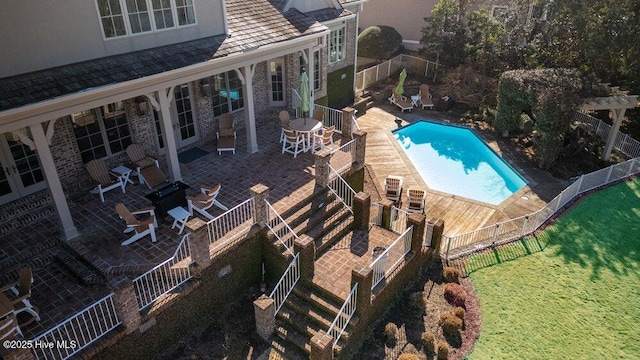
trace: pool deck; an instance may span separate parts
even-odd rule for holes
[[[406,188],[415,187],[427,190],[425,213],[428,219],[442,219],[445,225],[444,233],[448,235],[460,234],[499,222],[518,217],[537,211],[564,189],[562,182],[527,162],[522,155],[514,151],[504,139],[490,137],[481,131],[475,131],[494,151],[500,155],[527,180],[528,185],[497,206],[433,190],[423,180],[391,132],[401,126],[405,126],[423,119],[427,119],[444,123],[456,123],[452,118],[435,111],[414,109],[411,113],[401,113],[391,106],[382,105],[367,110],[366,115],[358,119],[360,129],[367,132],[367,144],[365,161],[373,173],[380,189],[384,188],[384,179],[389,175],[398,175],[403,177],[403,204],[406,203]],[[399,126],[395,119],[402,119]]]

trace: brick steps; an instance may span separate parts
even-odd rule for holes
[[[75,252],[71,247],[60,246],[54,255],[55,260],[59,262],[60,264],[79,279],[79,281],[85,285],[105,285],[107,282],[105,277],[95,267],[78,255]]]

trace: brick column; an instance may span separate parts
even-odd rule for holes
[[[370,311],[371,304],[373,277],[373,269],[368,265],[370,264],[356,263],[352,269],[351,276],[351,289],[358,282],[358,286],[356,302],[356,314],[362,322]]]
[[[315,165],[315,174],[316,184],[324,189],[326,187],[329,181],[329,167],[328,167],[332,154],[327,149],[314,153]]]
[[[267,223],[268,215],[267,205],[265,204],[265,200],[269,199],[269,188],[262,184],[257,184],[252,187],[249,190],[254,199],[255,218],[254,221],[258,224],[260,228],[265,228]]]
[[[189,243],[192,260],[198,265],[192,269],[192,274],[194,277],[198,277],[203,270],[211,265],[210,250],[209,246],[210,244],[209,235],[206,222],[199,218],[195,217],[193,219],[189,220],[185,226],[191,234],[188,239]]]
[[[430,224],[433,224],[433,228],[431,240],[431,248],[434,249],[436,254],[440,253],[441,242],[444,229],[444,222],[441,218],[434,221],[430,221]]]
[[[371,206],[371,202],[370,195],[363,192],[358,192],[354,197],[353,202],[354,224],[355,229],[363,230],[368,228],[369,224]]]
[[[300,271],[301,279],[306,282],[310,282],[314,274],[315,260],[315,256],[316,250],[314,240],[309,236],[304,234],[294,241],[294,253],[299,253]]]
[[[383,208],[382,211],[383,211],[382,218],[382,227],[386,229],[390,229],[391,225],[391,208],[393,207],[394,203],[393,201],[385,198],[380,201],[379,204],[381,204]]]
[[[342,109],[342,128],[341,133],[343,137],[347,137],[351,138],[355,126],[352,120],[355,114],[356,110],[350,107],[346,107]]]
[[[367,133],[361,130],[353,131],[353,136],[356,141],[355,145],[356,147],[355,161],[356,163],[357,169],[363,168],[365,163],[366,143],[366,139]]]
[[[114,299],[116,308],[124,326],[125,326],[125,333],[129,334],[139,329],[141,322],[140,310],[137,302],[132,280],[125,276],[120,276],[111,280],[110,287],[114,294]]]
[[[409,226],[413,226],[412,238],[411,243],[411,250],[416,254],[420,254],[424,238],[426,217],[422,214],[417,213],[413,213],[408,216],[407,221],[407,229]]]
[[[311,353],[309,359],[312,360],[333,360],[333,338],[329,335],[323,330],[321,330],[312,337],[311,342]]]
[[[275,301],[265,294],[264,294],[253,302],[256,325],[256,330],[260,337],[265,340],[268,340],[275,330]]]

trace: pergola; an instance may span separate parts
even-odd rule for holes
[[[625,94],[618,96],[600,97],[585,99],[585,102],[580,106],[580,110],[584,111],[601,110],[609,110],[613,120],[613,124],[611,129],[608,134],[604,151],[602,155],[602,160],[608,160],[610,157],[624,114],[626,110],[638,106],[638,95],[629,95]],[[615,91],[618,88],[611,88]]]

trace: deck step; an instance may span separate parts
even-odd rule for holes
[[[287,340],[275,335],[271,337],[270,342],[271,348],[267,359],[272,360],[308,360],[309,355],[299,348]]]
[[[105,278],[92,266],[78,257],[70,250],[62,246],[58,248],[54,256],[55,259],[65,268],[79,279],[82,284],[89,285],[105,285],[107,282]]]
[[[335,243],[343,238],[353,229],[353,217],[349,210],[345,208],[342,208],[323,223],[320,224],[307,232],[310,237],[313,238],[316,246],[316,258],[318,258]]]
[[[304,335],[299,332],[294,328],[290,326],[281,323],[276,325],[275,330],[275,335],[292,344],[299,350],[297,351],[307,354],[311,354],[311,347],[310,342],[311,338]]]

